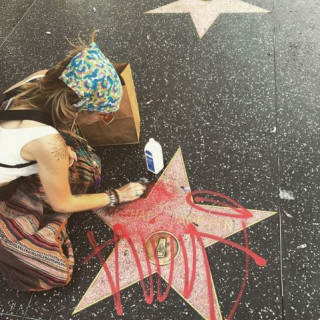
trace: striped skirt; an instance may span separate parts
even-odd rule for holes
[[[39,291],[64,286],[71,280],[74,264],[74,257],[72,247],[66,229],[67,222],[70,214],[54,212],[48,203],[38,175],[34,175],[22,178],[16,191],[9,200],[0,202],[0,270],[10,287],[24,291]],[[77,153],[78,161],[69,169],[69,178],[72,194],[84,194],[100,173],[101,169],[100,160],[91,150],[73,150]]]

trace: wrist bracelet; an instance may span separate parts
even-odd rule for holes
[[[118,201],[117,201],[115,193],[111,190],[107,190],[103,192],[105,193],[109,196],[110,200],[110,202],[108,206],[112,207],[116,205],[117,203],[118,205]]]
[[[111,189],[111,190],[114,194],[116,198],[117,204],[120,204],[120,199],[118,191],[115,189]]]

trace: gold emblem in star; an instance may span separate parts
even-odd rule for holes
[[[178,13],[190,13],[191,17],[193,21],[198,34],[201,39],[221,13],[269,13],[270,11],[256,6],[240,0],[211,0],[207,1],[201,0],[179,0],[158,8],[145,12],[147,14],[155,14]]]

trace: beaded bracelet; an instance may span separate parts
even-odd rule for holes
[[[114,194],[116,198],[117,204],[120,204],[120,199],[118,191],[115,189],[111,189],[111,190]]]
[[[108,206],[112,207],[116,205],[117,204],[119,204],[119,196],[117,192],[113,189],[104,191],[109,197],[110,198],[110,202]]]

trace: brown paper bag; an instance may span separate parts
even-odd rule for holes
[[[140,119],[138,106],[134,84],[130,64],[128,63],[114,63],[114,66],[118,73],[123,83],[123,94],[120,105],[120,109],[114,114],[114,120],[108,125],[101,121],[90,125],[81,125],[80,128],[84,136],[90,145],[94,146],[115,145],[132,144],[139,143],[140,133]]]

